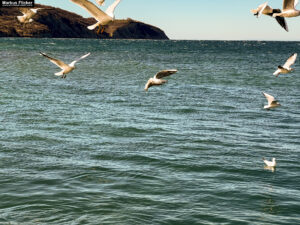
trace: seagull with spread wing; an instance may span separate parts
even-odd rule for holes
[[[275,9],[271,8],[268,4],[268,2],[262,3],[264,4],[259,5],[257,9],[252,9],[251,11],[257,18],[261,16],[259,15],[265,15],[270,16],[272,17],[274,13],[281,13],[281,10],[279,9]],[[288,27],[284,17],[276,16],[275,18],[279,25],[287,31],[288,31]]]
[[[299,0],[283,0],[283,7],[282,12],[276,13],[273,14],[273,17],[296,17],[300,15],[300,11],[295,9],[297,8],[296,7],[299,2]]]
[[[277,102],[279,101],[276,101],[274,97],[268,94],[263,92],[263,94],[266,98],[268,102],[268,105],[266,105],[265,104],[264,109],[269,109],[274,108],[279,106],[281,105]]]
[[[292,68],[291,67],[295,62],[297,58],[297,53],[295,53],[291,55],[287,60],[283,66],[279,65],[278,68],[273,74],[274,75],[277,77],[282,73],[282,74],[286,74],[291,72],[295,70]]]
[[[164,70],[157,73],[154,77],[149,79],[145,86],[145,91],[147,91],[149,87],[156,85],[161,85],[167,82],[166,80],[162,80],[161,78],[171,75],[177,72],[176,68],[171,70]]]
[[[94,4],[88,0],[69,0],[72,2],[78,5],[84,9],[97,20],[97,23],[96,23],[92,25],[88,26],[88,29],[93,30],[97,27],[99,26],[99,28],[98,33],[101,29],[101,33],[103,33],[106,25],[107,25],[115,19],[114,11],[117,6],[120,2],[122,0],[115,0],[112,5],[109,6],[105,12],[104,12],[100,9]],[[102,30],[101,27],[101,25],[102,26]]]
[[[17,16],[18,21],[25,24],[25,23],[29,23],[33,22],[33,21],[32,17],[37,14],[38,10],[40,10],[43,8],[28,9],[24,8],[26,9],[20,9],[20,10],[23,14],[23,16]]]
[[[61,76],[62,78],[66,78],[66,74],[67,74],[74,70],[75,68],[75,64],[80,60],[85,58],[90,55],[90,53],[86,54],[75,60],[69,64],[66,64],[60,60],[56,59],[46,55],[45,53],[40,52],[41,55],[49,59],[52,63],[56,65],[62,69],[60,72],[55,73],[56,76]]]

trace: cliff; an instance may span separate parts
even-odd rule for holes
[[[14,37],[53,38],[101,38],[124,39],[169,39],[162,30],[156,27],[137,21],[131,19],[121,20],[115,20],[107,26],[102,34],[97,34],[97,28],[92,31],[88,30],[86,27],[97,22],[92,18],[84,18],[74,13],[54,7],[36,4],[36,8],[43,8],[33,17],[34,21],[32,23],[22,24],[17,20],[17,16],[22,16],[22,14],[17,7],[4,8],[0,8],[0,37]]]

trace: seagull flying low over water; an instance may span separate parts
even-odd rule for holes
[[[36,13],[37,15],[37,11],[43,8],[34,8],[36,9],[31,8],[33,9],[20,9],[20,10],[23,14],[23,16],[17,16],[18,21],[22,23],[29,23],[33,22],[32,16],[33,17]]]
[[[271,8],[268,4],[268,2],[262,3],[264,4],[259,5],[257,9],[252,9],[251,11],[257,18],[262,14],[270,16],[273,16],[274,13],[279,13],[282,11],[279,9],[275,9]],[[278,16],[275,17],[276,20],[279,24],[282,27],[287,31],[288,31],[288,27],[286,22],[285,19],[285,18]]]
[[[264,158],[263,157],[263,161],[267,167],[276,167],[276,159],[274,158],[272,158],[272,161],[269,161]]]
[[[269,109],[274,108],[280,106],[280,104],[276,101],[274,97],[268,94],[263,92],[263,94],[266,98],[268,102],[268,105],[266,105],[265,104],[264,109]]]
[[[171,70],[164,70],[157,73],[154,77],[149,79],[145,86],[145,91],[148,91],[148,88],[155,85],[161,85],[167,82],[166,80],[162,80],[161,78],[171,75],[177,72],[176,68]]]
[[[296,17],[300,15],[300,11],[295,9],[299,1],[300,0],[283,0],[283,7],[282,12],[275,13],[274,12],[273,17]]]
[[[105,1],[106,0],[96,0],[97,4],[100,4],[98,5],[103,6]]]
[[[40,52],[41,55],[47,58],[53,63],[62,69],[63,70],[54,74],[57,76],[61,76],[62,78],[66,78],[66,74],[67,74],[74,70],[75,68],[75,64],[80,60],[85,58],[90,55],[90,53],[86,54],[75,60],[69,64],[66,64],[60,60],[47,56],[45,53]]]
[[[297,58],[297,53],[295,53],[291,55],[287,60],[283,66],[280,66],[279,64],[278,69],[272,74],[275,75],[277,77],[278,77],[280,73],[285,74],[292,72],[294,69],[290,67],[295,63],[295,62]]]
[[[117,6],[120,2],[122,0],[115,0],[113,4],[109,6],[105,12],[104,12],[91,2],[87,0],[69,0],[72,2],[78,5],[84,9],[88,11],[88,13],[94,17],[97,21],[97,23],[92,25],[88,26],[88,29],[92,30],[99,26],[99,30],[97,31],[100,31],[100,27],[102,26],[101,32],[102,34],[104,30],[106,25],[107,25],[115,19],[114,11]]]

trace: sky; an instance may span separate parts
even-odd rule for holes
[[[287,18],[289,32],[287,32],[279,26],[274,18],[267,16],[262,16],[258,19],[250,13],[250,9],[256,8],[267,0],[171,0],[122,0],[115,11],[115,15],[116,19],[125,19],[130,18],[159,27],[163,30],[170,39],[181,40],[271,40],[294,41],[300,41],[300,17],[291,18]],[[70,11],[74,12],[84,17],[90,17],[90,15],[83,9],[69,0],[35,0],[35,3],[54,6]],[[273,8],[282,8],[282,0],[269,0],[269,5]],[[115,0],[106,0],[104,8],[105,9]],[[96,0],[88,0],[94,3]],[[300,3],[298,7],[300,10]]]

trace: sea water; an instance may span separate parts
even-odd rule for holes
[[[300,71],[299,60],[295,65],[295,72],[277,78],[271,74],[294,52],[300,53],[300,42],[232,41],[164,41],[120,40],[58,39],[13,39],[0,38],[0,224],[188,224],[300,224]],[[53,75],[61,69],[39,55],[39,51],[68,63],[90,51],[90,56],[78,62],[75,70],[64,79]],[[145,93],[144,86],[148,79],[163,69],[178,69],[177,73],[167,78],[167,84],[152,87]],[[268,103],[262,92],[273,95],[282,106],[270,111],[262,109]],[[262,157],[277,159],[277,169],[273,171],[264,169]]]

